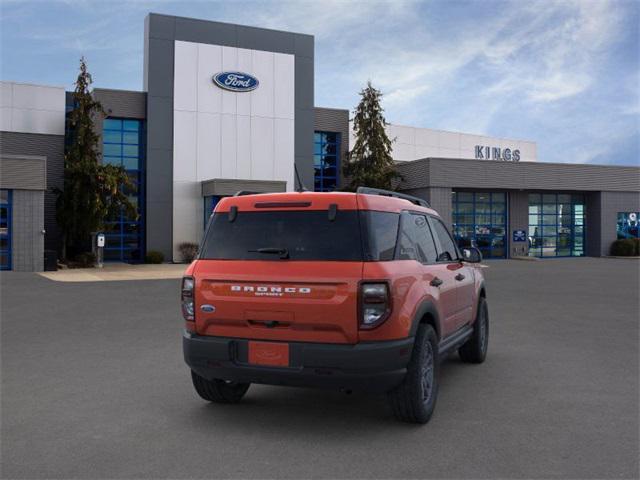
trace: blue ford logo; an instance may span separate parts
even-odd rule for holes
[[[203,312],[212,313],[216,310],[214,306],[207,304],[201,306],[201,309]]]
[[[240,72],[221,72],[213,76],[213,82],[221,88],[236,92],[244,92],[251,91],[257,88],[259,84],[258,79],[246,73]]]

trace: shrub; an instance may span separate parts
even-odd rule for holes
[[[75,259],[75,263],[78,268],[91,268],[95,266],[96,260],[96,255],[91,252],[84,252],[76,255]]]
[[[151,250],[152,251],[148,251],[145,257],[145,263],[150,264],[161,264],[164,260],[164,256],[162,252]]]
[[[640,255],[639,251],[640,249],[640,239],[619,239],[612,243],[610,252],[612,256],[636,256]]]
[[[198,250],[199,248],[198,244],[189,242],[183,242],[178,245],[178,249],[184,262],[189,263],[195,259],[198,254]]]

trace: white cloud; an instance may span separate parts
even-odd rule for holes
[[[57,19],[40,16],[41,3],[4,1],[3,16],[32,13],[14,40],[3,34],[3,44],[26,38],[40,45],[42,50],[53,55],[64,49],[74,55],[89,52],[103,76],[95,76],[100,85],[125,88],[141,84],[142,44],[142,19],[150,11],[314,34],[316,43],[316,105],[353,109],[358,99],[356,94],[368,79],[385,94],[384,101],[388,120],[397,123],[508,137],[513,136],[560,144],[566,132],[576,129],[575,141],[585,145],[597,138],[604,149],[609,143],[606,135],[638,129],[638,48],[625,54],[634,65],[615,78],[603,71],[621,37],[629,34],[629,17],[638,21],[638,2],[591,0],[484,2],[345,1],[157,2],[90,2],[86,0],[66,0],[67,6],[60,2],[45,2],[56,6]],[[595,149],[586,147],[571,158],[596,158]],[[543,148],[550,158],[557,160],[559,148]],[[556,126],[558,138],[551,138],[545,127]],[[598,99],[609,94],[603,106]]]

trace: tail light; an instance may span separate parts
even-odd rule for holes
[[[360,329],[372,329],[377,327],[389,318],[391,311],[391,300],[388,283],[365,283],[361,284],[360,297]]]
[[[182,281],[181,296],[182,313],[185,320],[188,321],[194,321],[194,287],[195,281],[193,277],[183,277]]]

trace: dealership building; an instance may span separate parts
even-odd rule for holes
[[[112,218],[105,222],[105,261],[142,262],[147,251],[161,251],[167,260],[181,261],[178,244],[201,240],[206,220],[219,199],[241,190],[260,192],[292,191],[301,183],[310,190],[331,191],[342,187],[341,167],[352,142],[348,110],[314,106],[314,36],[149,13],[145,20],[144,47],[144,85],[141,91],[94,89],[94,95],[102,104],[107,116],[96,120],[103,162],[124,166],[136,187],[127,192],[139,211],[137,216]],[[638,236],[638,213],[640,209],[640,167],[538,162],[536,142],[403,126],[387,126],[401,180],[397,189],[426,199],[443,216],[461,245],[477,245],[487,258],[591,256],[608,255],[611,243],[620,236]],[[55,216],[56,188],[62,188],[66,117],[73,106],[72,94],[63,88],[2,81],[1,86],[0,125],[0,265],[2,269],[42,271],[46,252],[60,251],[61,237]]]

